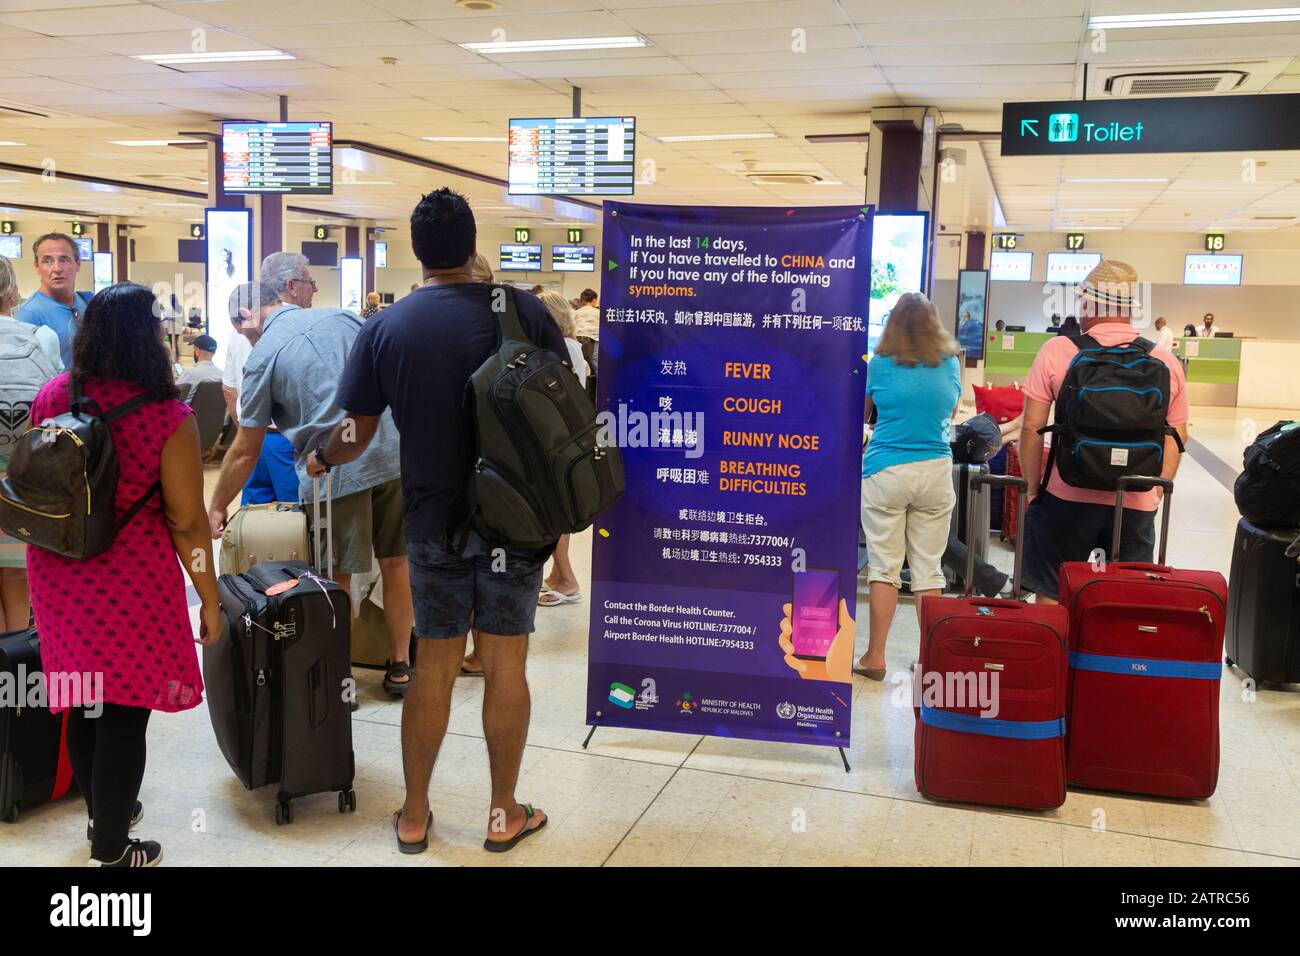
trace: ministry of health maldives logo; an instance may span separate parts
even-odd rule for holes
[[[611,682],[608,700],[612,703],[624,709],[632,709],[635,701],[635,693],[632,687],[620,682]]]
[[[699,709],[699,703],[694,699],[693,694],[689,691],[684,691],[676,701],[676,705],[682,714],[690,714]]]

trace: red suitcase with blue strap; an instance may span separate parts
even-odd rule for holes
[[[975,598],[968,595],[960,598],[930,597],[923,600],[920,658],[915,679],[919,682],[915,737],[915,778],[918,791],[933,799],[1032,809],[1060,807],[1066,796],[1065,737],[1068,620],[1064,607],[1024,604],[1017,600]],[[1019,516],[1023,522],[1025,479],[1011,476],[977,475],[971,477],[971,495],[984,485],[1020,487]],[[1018,541],[1013,574],[1013,595],[1019,598],[1022,551]],[[965,580],[972,581],[973,568],[968,564]]]
[[[1207,798],[1215,792],[1219,767],[1219,699],[1226,617],[1227,584],[1218,572],[1175,569],[1165,565],[1172,481],[1133,476],[1120,478],[1112,554],[1118,553],[1124,489],[1133,485],[1162,486],[1166,492],[1157,564],[1073,562],[1061,566],[1059,595],[1062,604],[1069,609],[1071,658],[1067,750],[1068,779],[1071,785],[1176,798]]]

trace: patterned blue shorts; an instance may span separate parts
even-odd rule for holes
[[[415,621],[415,634],[422,638],[445,639],[465,635],[471,626],[484,633],[508,636],[532,633],[544,566],[552,549],[526,549],[490,547],[475,533],[471,533],[462,554],[456,555],[446,550],[442,541],[422,540],[408,542],[408,555]]]

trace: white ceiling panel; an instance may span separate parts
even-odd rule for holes
[[[952,21],[1020,19],[1030,12],[1037,17],[1075,18],[1081,20],[1085,12],[1085,0],[1035,0],[1031,5],[1019,0],[982,0],[964,3],[951,0],[910,0],[906,3],[899,3],[894,0],[841,0],[843,7],[854,22],[873,24],[878,23],[919,22],[926,23]]]
[[[621,19],[643,34],[695,33],[701,31],[726,31],[742,24],[747,29],[793,29],[843,25],[844,19],[834,0],[760,0],[745,5],[739,14],[736,5],[728,3],[691,4],[689,11],[668,7],[619,10]]]
[[[1044,43],[1079,42],[1084,33],[1079,21],[1071,18],[1042,18],[1038,19],[996,20],[977,19],[940,23],[896,23],[867,25],[863,30],[864,39],[872,49],[884,46],[912,46],[1029,43],[1039,44]]]
[[[453,43],[533,40],[628,35],[627,25],[611,14],[603,12],[589,12],[573,16],[549,15],[532,15],[510,16],[502,9],[493,16],[468,17],[462,16],[451,19],[415,19],[413,24],[434,36]],[[570,53],[563,56],[570,59],[583,55]]]
[[[189,30],[206,27],[206,23],[183,15],[169,12],[147,4],[85,7],[65,16],[52,15],[48,12],[0,13],[0,22],[53,37],[69,37],[132,33],[149,30]]]
[[[201,17],[207,24],[236,30],[243,27],[285,26],[295,28],[307,25],[349,23],[378,23],[395,17],[361,0],[240,0],[205,0],[201,3],[164,3],[159,5],[161,10]]]
[[[940,66],[949,68],[966,67],[979,67],[1018,64],[1032,65],[1043,64],[1075,64],[1078,48],[1077,43],[1000,43],[995,44],[926,46],[877,46],[870,48],[873,55],[884,68],[899,67]]]
[[[730,54],[766,52],[791,52],[796,41],[789,28],[751,29],[746,28],[711,32],[669,33],[651,33],[646,36],[663,52],[673,55],[709,57],[719,61]],[[858,33],[851,25],[805,26],[802,44],[809,54],[819,56],[826,51],[863,48]],[[747,22],[737,25],[748,27]]]

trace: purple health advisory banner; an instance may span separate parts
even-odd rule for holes
[[[605,202],[597,403],[608,438],[622,446],[626,495],[597,522],[594,539],[587,710],[587,724],[838,746],[849,746],[862,432],[870,274],[871,209],[857,207],[773,208],[677,207]]]

